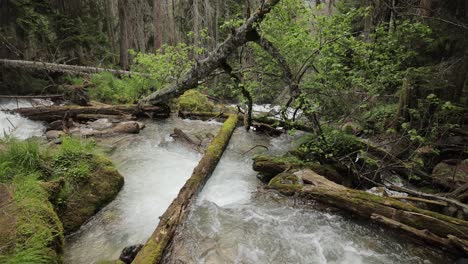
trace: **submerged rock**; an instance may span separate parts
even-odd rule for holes
[[[120,260],[126,264],[130,264],[134,260],[136,256],[143,246],[142,244],[136,244],[138,245],[134,245],[126,247],[123,249],[119,259]]]

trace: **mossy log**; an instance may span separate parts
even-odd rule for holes
[[[218,133],[206,150],[205,154],[196,167],[190,177],[180,191],[178,195],[171,204],[164,214],[160,217],[160,221],[156,229],[132,263],[139,264],[149,264],[160,263],[164,255],[165,250],[169,247],[172,240],[179,225],[183,223],[189,212],[189,206],[196,196],[201,190],[213,172],[223,153],[228,144],[234,130],[237,124],[238,119],[238,115],[230,115],[223,125]]]
[[[287,193],[294,193],[303,198],[316,200],[350,212],[359,216],[375,220],[388,226],[396,227],[425,242],[451,252],[458,255],[468,255],[468,222],[462,220],[419,208],[407,203],[388,197],[382,197],[363,191],[350,189],[331,181],[309,169],[302,169],[283,172],[271,180],[269,186]],[[297,181],[290,181],[296,176]]]
[[[253,158],[253,169],[258,172],[263,174],[262,181],[268,182],[275,176],[280,173],[290,169],[296,169],[307,168],[317,172],[333,182],[347,186],[351,186],[353,179],[342,175],[333,167],[329,165],[322,165],[318,163],[314,162],[305,162],[293,156],[287,156],[279,157],[263,155],[258,155]]]
[[[166,118],[170,115],[170,109],[165,106],[148,106],[126,105],[106,105],[102,106],[98,106],[54,106],[42,107],[22,108],[11,110],[8,112],[17,113],[32,120],[51,122],[58,120],[62,120],[66,114],[77,119],[83,119],[83,117],[97,115],[113,115],[118,116],[131,115],[141,117]]]

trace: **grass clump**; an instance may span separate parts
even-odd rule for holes
[[[39,166],[41,158],[41,153],[39,145],[36,140],[32,139],[25,141],[21,141],[11,138],[6,141],[0,143],[3,145],[4,151],[0,152],[0,182],[8,182],[12,180],[17,173],[24,173],[33,172],[37,170]]]

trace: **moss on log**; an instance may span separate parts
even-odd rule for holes
[[[113,115],[117,116],[132,115],[142,117],[167,118],[170,113],[170,109],[165,106],[142,106],[140,107],[136,105],[115,105],[111,106],[105,105],[103,106],[50,106],[44,107],[22,108],[10,110],[10,112],[19,114],[32,120],[51,122],[58,120],[62,120],[67,113],[71,116],[75,116],[78,119],[91,115]]]
[[[132,263],[139,264],[148,264],[159,263],[164,255],[164,251],[168,248],[179,225],[183,223],[188,214],[190,205],[196,195],[200,192],[204,185],[211,175],[215,168],[228,144],[238,120],[238,115],[230,115],[223,125],[218,133],[206,150],[205,154],[196,167],[190,177],[180,191],[178,195],[171,204],[164,214],[160,217],[160,221],[156,229]]]
[[[304,169],[300,170],[293,170],[280,174],[271,180],[270,187],[290,193],[293,192],[299,196],[308,199],[313,199],[350,212],[359,216],[375,220],[388,226],[397,227],[413,236],[417,235],[419,239],[423,240],[430,244],[439,246],[443,249],[459,255],[468,255],[468,248],[462,245],[468,245],[468,222],[466,221],[419,208],[407,203],[388,197],[382,197],[371,194],[364,191],[350,189],[338,184],[332,182],[320,175],[309,169]],[[296,183],[290,186],[280,179],[275,178],[280,177],[284,179],[290,179],[293,175],[301,179],[305,184],[299,189]]]
[[[351,186],[353,179],[342,176],[333,166],[329,165],[322,165],[318,163],[314,162],[306,162],[301,160],[296,157],[292,156],[287,156],[279,157],[264,155],[258,155],[253,158],[253,169],[258,172],[262,173],[265,176],[261,178],[268,182],[276,175],[290,169],[295,169],[308,168],[324,176],[328,179],[336,183],[342,184],[347,186]]]

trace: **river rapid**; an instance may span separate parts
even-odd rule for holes
[[[442,256],[422,246],[404,242],[389,230],[327,210],[270,192],[256,191],[261,184],[255,177],[256,173],[252,169],[252,155],[263,153],[279,155],[290,149],[299,134],[292,136],[286,134],[277,138],[266,137],[237,128],[227,149],[212,176],[193,205],[187,221],[178,231],[170,252],[165,258],[164,263],[425,263],[448,263]],[[117,259],[122,249],[126,246],[145,242],[156,227],[159,219],[190,175],[202,155],[187,146],[174,141],[170,136],[174,128],[179,128],[188,134],[203,137],[207,134],[215,135],[222,123],[184,120],[175,117],[160,121],[149,121],[139,135],[127,135],[101,142],[114,148],[110,156],[125,179],[125,184],[117,198],[81,227],[79,231],[66,238],[65,263],[76,264],[87,264],[107,260]],[[0,129],[20,139],[43,135],[45,129],[44,124],[0,111]],[[14,108],[16,103],[2,103],[2,108]],[[15,106],[30,106],[25,101]]]

